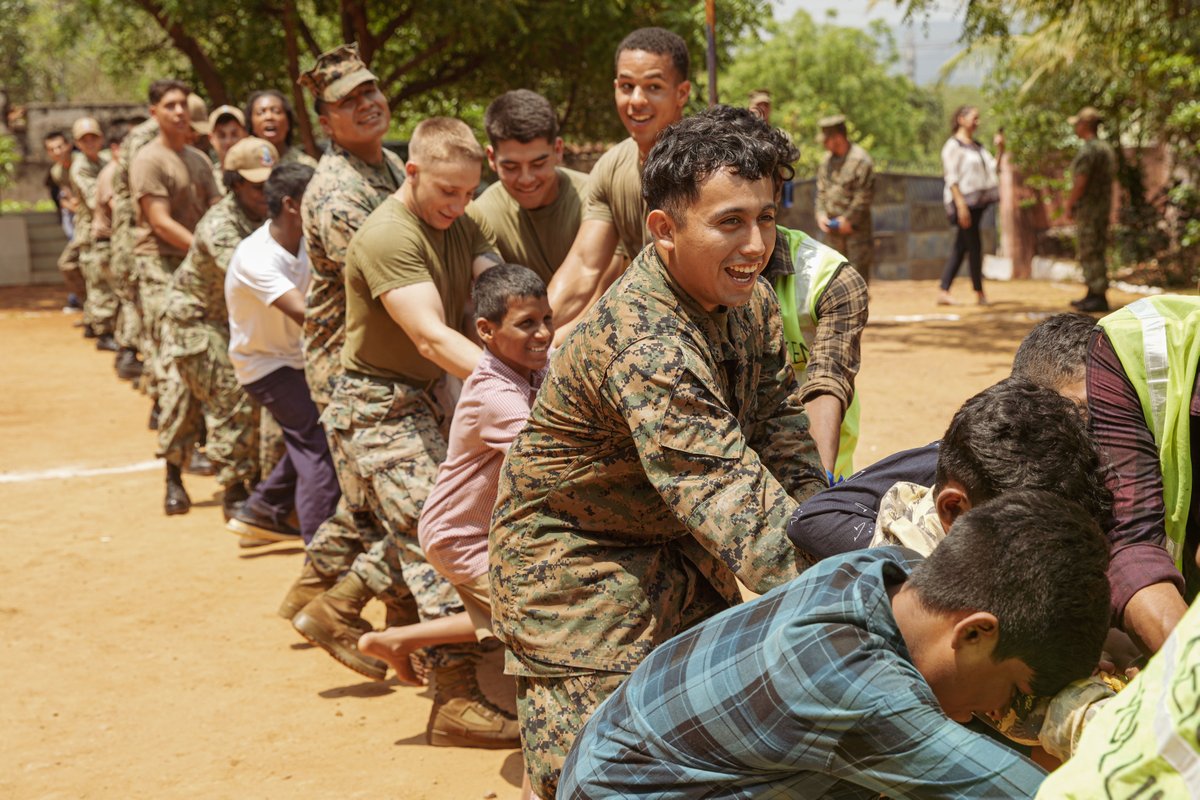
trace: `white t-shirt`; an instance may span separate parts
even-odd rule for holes
[[[943,201],[948,207],[954,200],[949,186],[957,184],[964,197],[998,186],[998,182],[995,158],[979,143],[966,144],[951,135],[942,149],[941,153],[944,175],[944,184]],[[971,205],[969,196],[967,205]]]
[[[230,343],[229,354],[238,382],[243,385],[252,383],[283,367],[304,368],[300,326],[270,304],[293,288],[305,296],[311,277],[311,269],[303,240],[297,257],[292,255],[271,236],[269,220],[237,246],[225,278],[225,293],[230,325]]]

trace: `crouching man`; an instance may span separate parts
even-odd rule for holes
[[[1081,507],[1047,491],[1008,492],[961,515],[952,531],[927,558],[900,547],[876,548],[827,559],[784,587],[701,624],[658,648],[594,715],[580,733],[563,769],[558,798],[718,798],[1033,797],[1045,775],[1042,769],[999,742],[957,723],[1005,707],[1017,692],[1051,695],[1095,668],[1108,626],[1108,546],[1096,523]]]

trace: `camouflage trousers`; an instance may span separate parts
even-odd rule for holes
[[[1102,295],[1106,292],[1108,285],[1108,278],[1106,262],[1106,253],[1108,234],[1107,218],[1093,219],[1082,217],[1077,221],[1077,256],[1089,293]]]
[[[80,268],[80,248],[75,242],[71,241],[64,248],[57,262],[58,269],[62,272],[65,286],[68,292],[77,295],[80,302],[86,302],[86,284]],[[85,314],[83,322],[88,325],[88,320]]]
[[[865,282],[870,283],[874,258],[874,244],[872,231],[868,229],[864,231],[856,230],[853,234],[846,236],[831,233],[826,236],[828,245],[842,254],[863,278]]]
[[[111,270],[111,243],[107,240],[96,240],[89,243],[80,256],[80,266],[85,282],[87,296],[84,309],[85,318],[94,333],[98,335],[109,335],[115,332],[117,315],[119,310],[119,301],[116,295],[113,276]]]
[[[579,732],[602,702],[618,688],[629,675],[621,673],[591,672],[586,674],[558,677],[517,676],[517,710],[524,761],[534,793],[541,798],[554,798],[563,765]]]
[[[228,356],[228,341],[221,332],[210,326],[199,323],[189,325],[192,335],[201,329],[207,336],[207,348],[185,354],[179,350],[180,331],[178,322],[168,317],[163,322],[163,355],[167,378],[159,386],[160,417],[158,435],[158,456],[177,466],[183,466],[199,441],[202,421],[207,430],[205,452],[217,467],[217,482],[224,487],[257,478],[259,474],[258,406],[246,393],[237,381]]]
[[[401,383],[349,374],[340,379],[332,400],[320,418],[329,436],[346,509],[356,521],[370,515],[382,525],[384,536],[355,557],[349,568],[406,621],[435,619],[463,611],[461,600],[451,584],[427,563],[417,539],[417,521],[446,453],[446,443],[440,431],[436,404],[428,393]],[[478,644],[470,643],[429,648],[429,662],[432,668],[479,657]],[[319,547],[329,544],[329,537],[322,539],[325,523],[309,548],[315,564],[323,555]]]
[[[119,302],[119,309],[115,325],[114,336],[120,347],[135,350],[140,349],[143,334],[142,317],[136,270],[132,251],[133,241],[131,231],[115,231],[111,244],[110,268],[114,290]]]
[[[143,324],[140,349],[144,360],[143,388],[150,397],[157,400],[161,390],[159,386],[171,378],[167,375],[167,365],[161,353],[162,329],[166,312],[168,290],[171,277],[182,261],[182,257],[139,254],[135,254],[134,259]]]

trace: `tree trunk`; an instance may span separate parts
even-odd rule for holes
[[[297,121],[305,151],[312,157],[319,157],[313,132],[311,119],[306,106],[303,88],[299,84],[299,66],[297,36],[297,14],[295,0],[283,0],[283,18],[285,37],[286,68],[288,73]]]

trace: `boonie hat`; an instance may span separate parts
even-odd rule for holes
[[[196,133],[205,134],[210,133],[211,129],[208,119],[208,113],[206,104],[203,99],[194,93],[190,93],[187,98],[188,107],[191,127]]]
[[[256,137],[247,137],[238,141],[226,151],[223,162],[223,170],[234,171],[251,183],[262,183],[266,181],[272,169],[278,162],[278,152],[270,142]]]
[[[359,56],[357,45],[342,45],[320,55],[311,69],[302,74],[298,82],[311,91],[315,98],[325,102],[336,103],[358,86],[369,81],[376,81],[377,77],[369,71]]]
[[[1102,121],[1103,116],[1099,110],[1090,106],[1086,106],[1079,111],[1077,115],[1069,117],[1068,123],[1073,125],[1080,121],[1095,123]]]
[[[94,118],[88,117],[81,117],[74,122],[71,129],[73,139],[78,140],[87,135],[93,135],[102,136],[102,131],[100,125]]]
[[[244,115],[241,110],[231,105],[220,105],[208,115],[207,121],[210,133],[225,117],[233,117],[244,129],[245,125]]]

